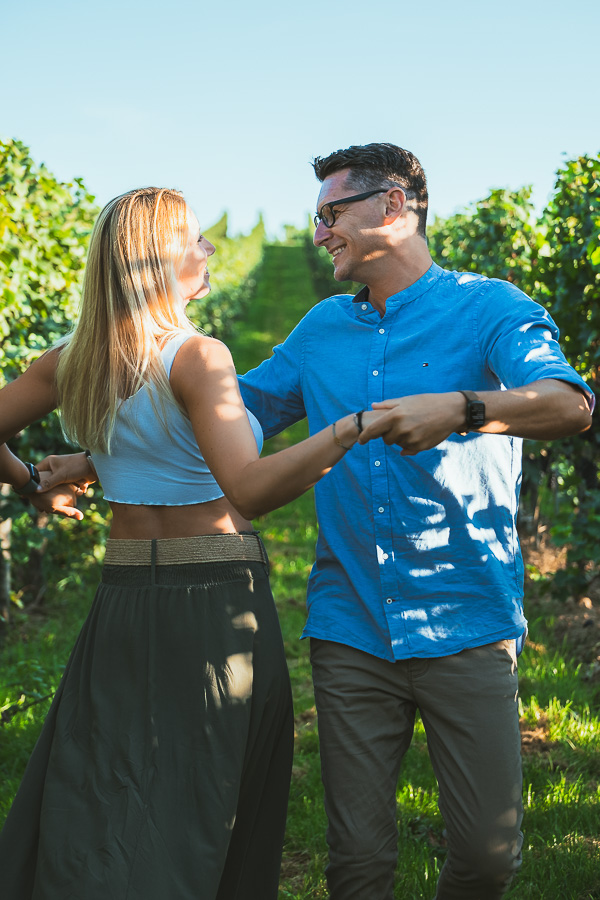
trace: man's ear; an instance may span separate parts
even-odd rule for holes
[[[406,194],[400,187],[393,187],[386,196],[385,201],[385,224],[390,224],[403,213],[406,202]]]

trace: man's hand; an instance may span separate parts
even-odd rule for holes
[[[81,488],[81,493],[85,493],[89,485],[97,480],[97,475],[90,465],[85,453],[80,453],[61,455],[49,455],[36,465],[41,477],[40,487],[42,491],[47,491],[59,485],[75,485]]]
[[[401,455],[408,456],[435,447],[453,433],[461,429],[465,421],[465,399],[460,392],[450,392],[445,394],[422,394],[387,400],[373,404],[373,410],[382,412],[379,418],[365,427],[359,438],[361,444],[381,436],[386,444],[397,444],[402,448]]]
[[[83,492],[80,486],[76,484],[62,484],[46,491],[29,494],[27,498],[38,511],[49,513],[58,514],[78,520],[83,520],[83,513],[77,507],[77,497]]]

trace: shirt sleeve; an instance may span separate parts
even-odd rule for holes
[[[265,438],[270,438],[306,416],[302,390],[303,352],[303,322],[300,322],[286,340],[273,348],[273,355],[256,368],[239,377],[240,390],[246,407],[252,411],[261,424]]]
[[[573,367],[567,361],[558,342],[559,330],[547,311],[512,284],[492,278],[480,301],[477,313],[477,339],[485,364],[491,369],[506,388],[514,388],[545,378],[553,378],[569,382],[583,391],[593,409],[595,398],[593,393]]]

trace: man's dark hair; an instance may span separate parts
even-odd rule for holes
[[[328,177],[343,169],[349,169],[348,184],[360,191],[389,186],[399,185],[406,193],[408,205],[418,215],[418,231],[425,237],[428,200],[426,177],[420,162],[411,152],[390,143],[373,143],[365,145],[355,145],[343,150],[335,151],[325,158],[317,157],[312,161],[317,179],[322,182]]]

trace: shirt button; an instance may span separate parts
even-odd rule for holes
[[[386,560],[389,558],[389,555],[386,553],[383,554],[383,559]]]
[[[379,371],[377,370],[373,370],[373,373],[372,371],[373,376],[377,376],[379,373]]]
[[[392,604],[393,600],[392,598],[387,598],[386,601],[387,604]]]
[[[366,310],[367,308],[367,304],[363,303],[361,306],[362,310]]]
[[[380,334],[384,334],[385,333],[385,329],[384,328],[380,328],[379,331]]]
[[[383,513],[385,511],[384,508],[385,507],[379,507],[378,510],[379,513]]]
[[[377,459],[374,463],[375,466],[378,467],[381,465],[380,461],[378,460]]]

